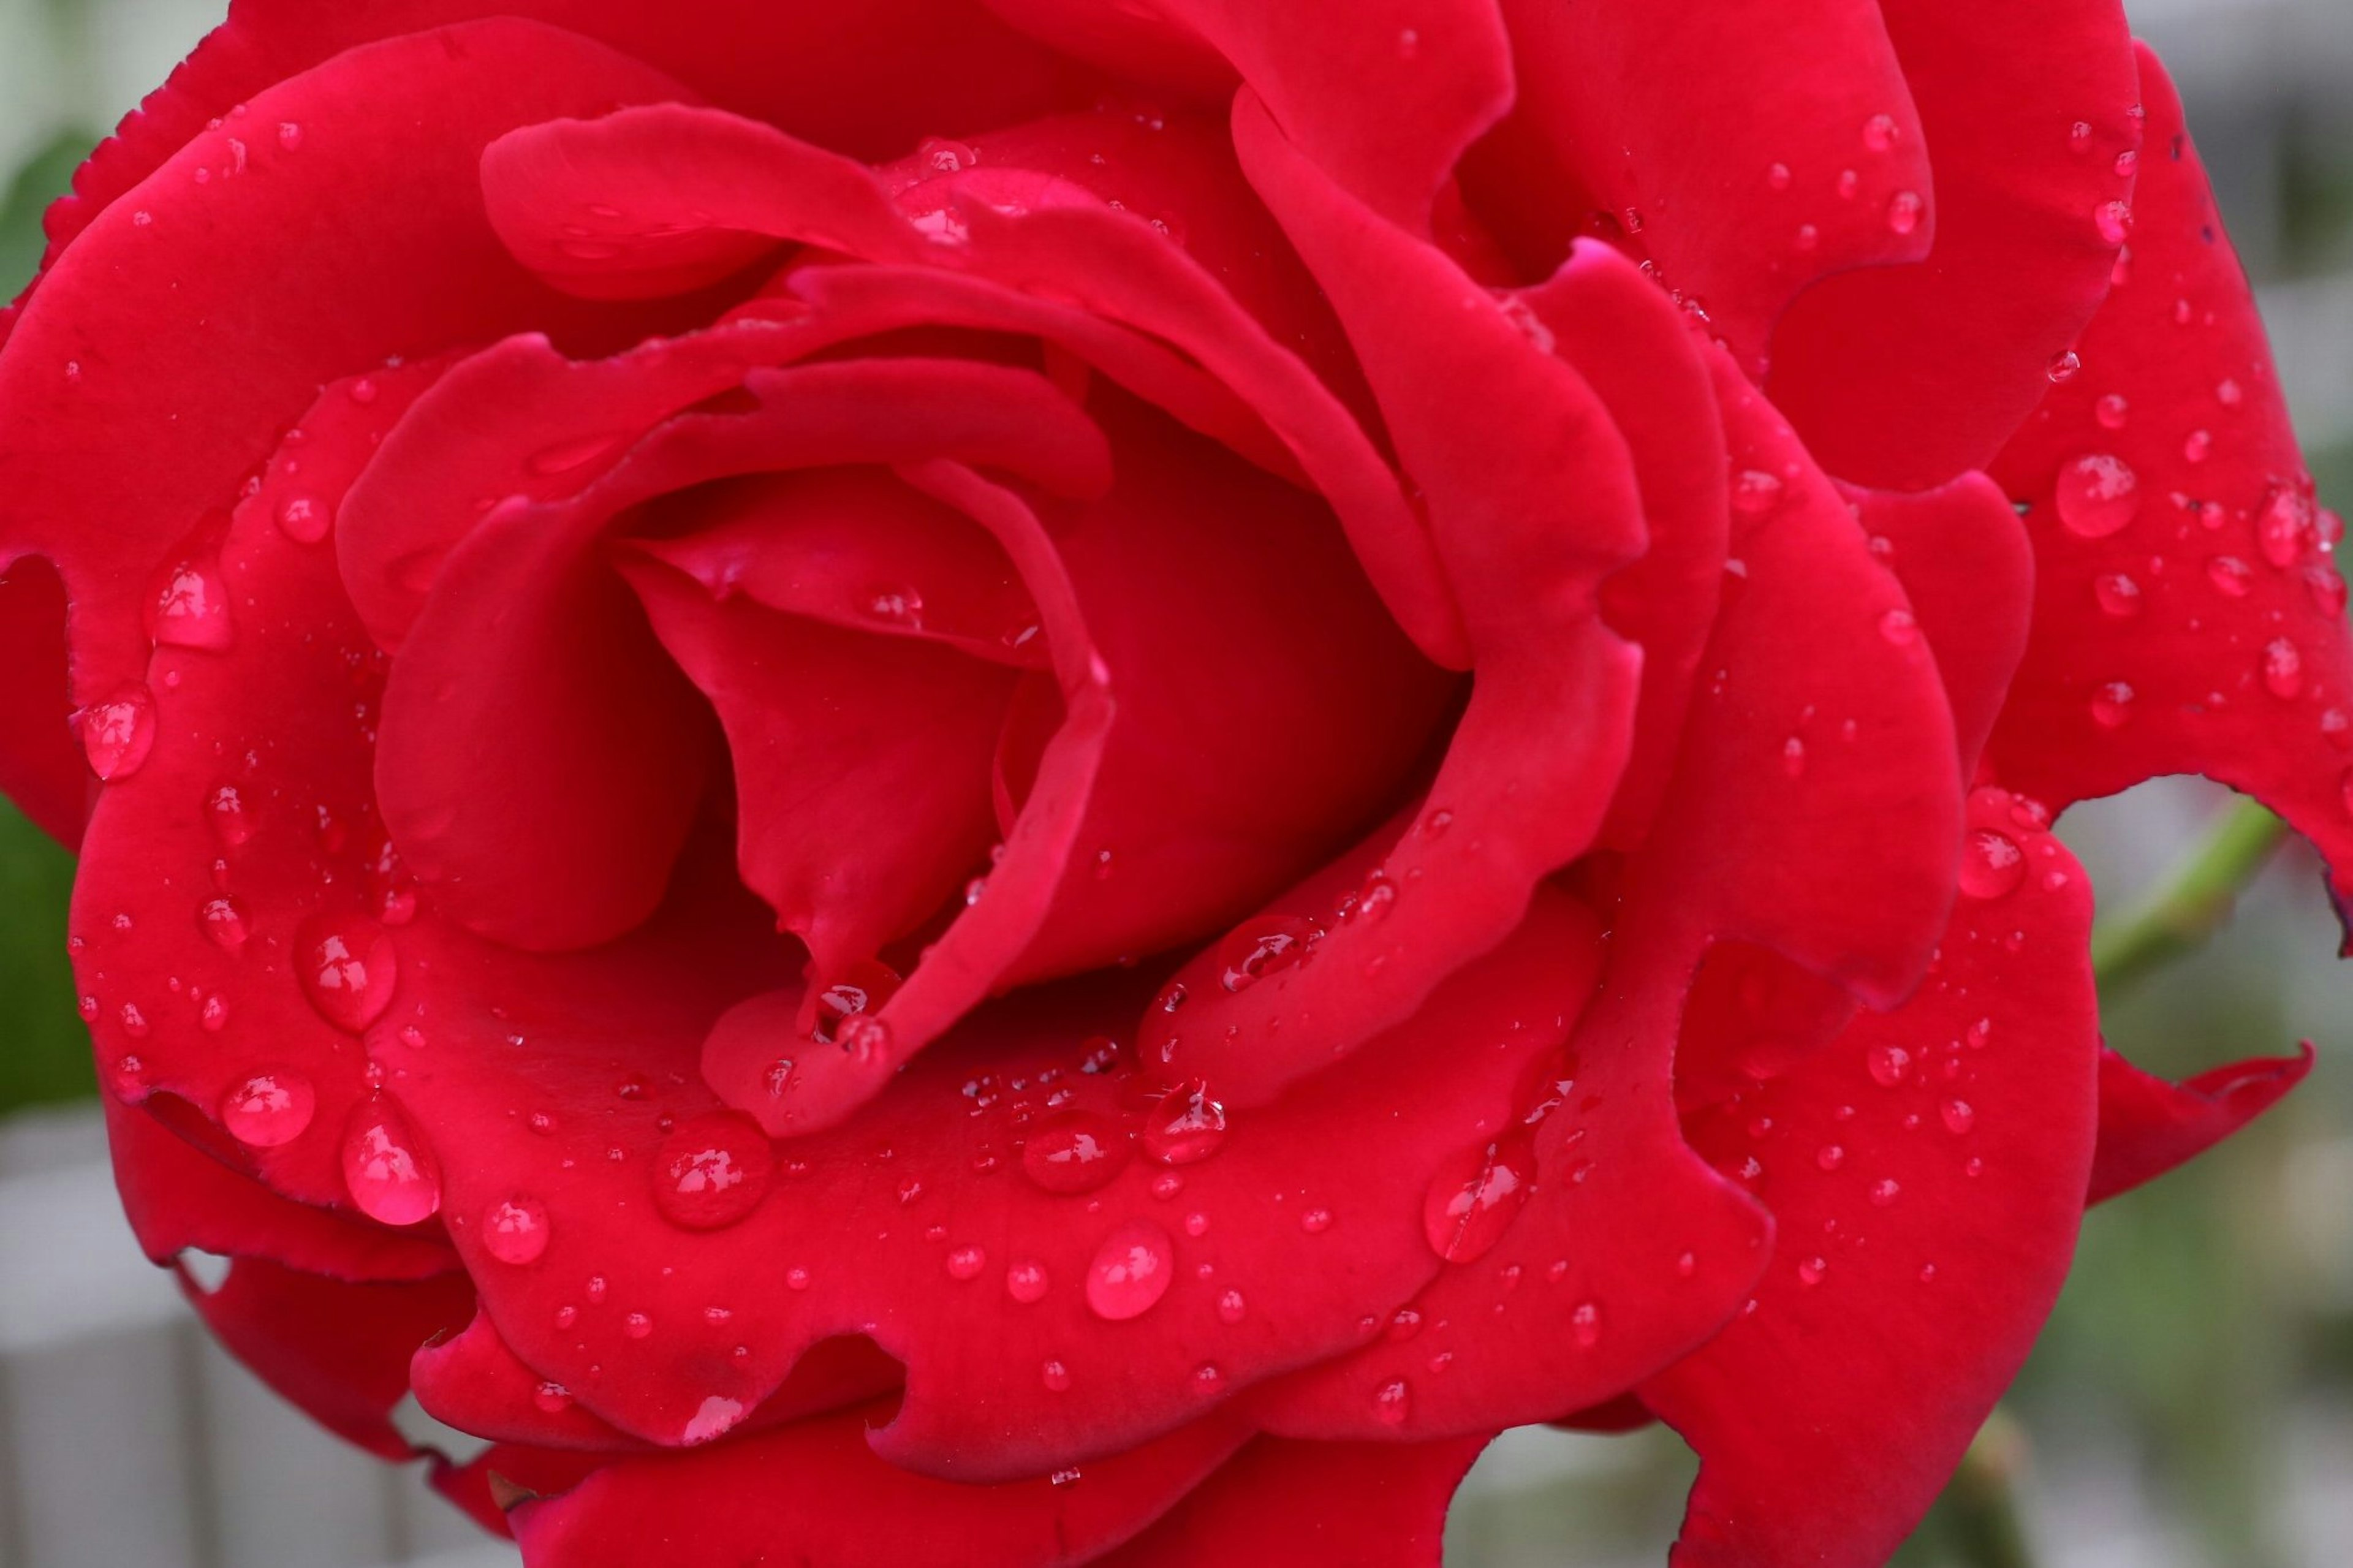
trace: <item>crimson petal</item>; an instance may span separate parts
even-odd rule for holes
[[[2311,1042],[2306,1040],[2294,1057],[2254,1058],[2213,1068],[2175,1084],[2142,1071],[2105,1046],[2099,1058],[2099,1138],[2085,1202],[2098,1204],[2162,1174],[2222,1141],[2281,1100],[2308,1074],[2316,1056]]]

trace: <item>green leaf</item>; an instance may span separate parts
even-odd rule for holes
[[[88,1034],[77,1013],[73,980],[66,948],[67,909],[74,874],[74,858],[0,800],[0,1115],[24,1105],[90,1097],[96,1086]]]
[[[12,299],[35,274],[46,243],[40,223],[42,214],[54,199],[69,192],[72,175],[98,139],[79,127],[68,127],[56,132],[17,172],[0,204],[0,300]]]

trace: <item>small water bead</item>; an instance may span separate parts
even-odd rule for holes
[[[207,563],[186,561],[169,567],[163,575],[148,608],[145,626],[152,640],[161,645],[217,652],[229,647],[233,639],[227,594],[215,568]]]
[[[1886,223],[1891,232],[1900,236],[1908,236],[1919,228],[1925,211],[1925,202],[1918,193],[1906,190],[1896,192],[1890,199],[1886,212]]]
[[[1241,1291],[1229,1288],[1219,1296],[1216,1305],[1217,1314],[1221,1321],[1229,1325],[1240,1322],[1246,1315],[1247,1302]]]
[[[1847,1153],[1841,1145],[1829,1144],[1821,1147],[1817,1152],[1817,1165],[1825,1172],[1833,1172],[1841,1167]]]
[[[1860,187],[1860,176],[1854,169],[1841,170],[1837,177],[1834,187],[1841,199],[1851,200],[1858,194]]]
[[[2304,689],[2301,654],[2295,644],[2285,638],[2275,638],[2265,646],[2262,665],[2263,678],[2267,689],[2274,696],[2285,700],[2296,698]]]
[[[484,1215],[482,1225],[483,1246],[495,1260],[521,1267],[535,1262],[544,1254],[551,1237],[551,1225],[544,1206],[535,1198],[519,1194],[492,1205]],[[604,1282],[600,1278],[590,1280],[586,1294],[592,1304],[604,1299]]]
[[[806,1291],[811,1283],[811,1275],[805,1267],[794,1267],[787,1269],[785,1279],[788,1289],[795,1291]]]
[[[1120,1226],[1101,1244],[1087,1271],[1084,1294],[1091,1310],[1106,1321],[1117,1321],[1135,1318],[1158,1303],[1173,1279],[1174,1249],[1166,1232],[1150,1220],[1135,1219]]]
[[[2046,366],[2046,377],[2054,384],[2063,384],[2072,379],[2080,370],[2083,364],[2076,350],[2069,349],[2053,355]]]
[[[1786,163],[1777,162],[1768,166],[1767,176],[1769,188],[1778,192],[1788,189],[1792,182],[1792,173]]]
[[[1598,1304],[1588,1301],[1578,1304],[1571,1312],[1570,1319],[1573,1338],[1579,1347],[1590,1350],[1597,1344],[1600,1336],[1600,1315]]]
[[[1229,993],[1239,993],[1271,974],[1294,966],[1305,959],[1322,933],[1310,921],[1298,917],[1275,915],[1263,917],[1238,928],[1225,942],[1219,953],[1220,983]]]
[[[2194,464],[2202,463],[2211,455],[2212,438],[2209,430],[2194,429],[2185,437],[2182,451],[2185,461]]]
[[[1810,252],[1818,247],[1820,241],[1820,232],[1817,226],[1810,223],[1799,224],[1794,233],[1792,243],[1799,252]]]
[[[368,1216],[385,1225],[406,1226],[419,1223],[438,1211],[441,1199],[440,1184],[433,1162],[404,1115],[389,1100],[375,1100],[356,1107],[346,1130],[340,1157],[345,1185],[356,1206]]]
[[[384,1014],[391,1003],[396,981],[396,961],[391,936],[374,921],[357,917],[313,916],[297,930],[294,954],[298,975],[311,1004],[330,1023],[354,1035],[362,1032]]]
[[[1781,478],[1764,470],[1752,468],[1739,471],[1732,478],[1731,504],[1733,510],[1740,516],[1754,519],[1772,512],[1781,502],[1786,489]]]
[[[1066,1364],[1058,1360],[1047,1360],[1041,1365],[1041,1381],[1047,1391],[1058,1393],[1067,1391],[1072,1380]],[[1077,1471],[1066,1472],[1056,1472],[1056,1484],[1064,1484],[1061,1478],[1066,1474],[1076,1479]]]
[[[1968,1102],[1957,1099],[1947,1099],[1939,1105],[1940,1119],[1948,1131],[1957,1135],[1968,1133],[1973,1128],[1976,1121],[1976,1110]]]
[[[1826,1258],[1817,1256],[1801,1260],[1797,1266],[1796,1272],[1801,1283],[1810,1287],[1818,1285],[1829,1271]]]
[[[2063,525],[2071,532],[2086,539],[2105,538],[2132,522],[2139,505],[2137,475],[2121,458],[2107,453],[2090,453],[2072,458],[2061,467],[2056,479],[2055,502]]]
[[[153,696],[145,686],[133,684],[118,689],[111,698],[80,710],[80,739],[91,770],[100,779],[109,781],[133,773],[146,759],[153,746],[155,731]]]
[[[1208,1215],[1197,1211],[1187,1215],[1184,1222],[1184,1229],[1188,1237],[1198,1239],[1208,1233],[1210,1226]]]
[[[2103,243],[2114,247],[2123,245],[2132,231],[2133,215],[2129,204],[2122,200],[2112,200],[2097,205],[2093,215],[2095,229]]]
[[[2135,699],[2134,689],[2127,682],[2113,681],[2095,689],[2089,704],[2093,720],[2103,728],[2114,729],[2122,726],[2130,718],[2130,707]]]
[[[1873,152],[1884,152],[1893,145],[1898,135],[1898,126],[1891,115],[1880,113],[1873,116],[1863,124],[1862,137],[1865,146]]]
[[[1402,1380],[1393,1380],[1379,1384],[1373,1392],[1372,1400],[1375,1417],[1385,1426],[1394,1427],[1402,1426],[1409,1417],[1410,1399],[1409,1385]]]
[[[1804,742],[1797,736],[1790,736],[1784,741],[1780,756],[1781,768],[1785,774],[1793,779],[1802,776],[1807,766],[1807,754]]]
[[[573,1404],[573,1397],[564,1384],[552,1381],[543,1381],[537,1384],[533,1395],[533,1403],[538,1409],[546,1414],[560,1414]]]
[[[286,500],[277,513],[277,522],[282,533],[298,543],[315,544],[324,539],[330,531],[332,514],[328,508],[311,496],[298,495]]]
[[[249,933],[244,909],[235,898],[221,896],[206,901],[198,908],[198,924],[215,945],[232,956],[240,952],[248,942]]]
[[[2095,602],[2105,614],[2119,619],[2139,614],[2143,601],[2142,591],[2133,579],[2124,574],[2102,574],[2094,579],[2093,590]]]
[[[966,1244],[954,1247],[944,1256],[944,1266],[950,1278],[959,1281],[967,1281],[976,1279],[985,1268],[987,1261],[987,1251],[978,1245]]]
[[[124,1003],[119,1010],[118,1017],[122,1031],[132,1038],[143,1038],[151,1032],[151,1026],[141,1008],[135,1003]]]
[[[1879,631],[1883,640],[1895,647],[1910,646],[1918,640],[1919,631],[1915,617],[1908,609],[1894,608],[1885,612],[1879,619]]]
[[[152,1092],[145,1064],[137,1055],[126,1055],[118,1058],[108,1071],[108,1086],[118,1100],[129,1106],[142,1103]]]
[[[2268,493],[2255,522],[2260,552],[2270,564],[2283,568],[2294,564],[2305,552],[2307,539],[2314,533],[2316,522],[2314,502],[2299,486],[2274,485]]]
[[[1193,1164],[1214,1155],[1223,1142],[1227,1131],[1227,1113],[1202,1079],[1193,1078],[1169,1091],[1146,1113],[1140,1140],[1146,1156],[1165,1165]]]
[[[1333,1216],[1328,1209],[1318,1207],[1308,1210],[1302,1214],[1300,1223],[1301,1229],[1309,1234],[1320,1234],[1328,1229],[1333,1222]]]
[[[1893,1178],[1881,1178],[1872,1184],[1868,1191],[1869,1201],[1875,1206],[1884,1207],[1894,1203],[1900,1194],[1900,1184]]]
[[[2123,395],[2112,393],[2102,395],[2094,404],[2094,419],[2102,427],[2112,431],[2122,428],[2127,421],[2129,411],[2128,402]]]
[[[1176,1195],[1183,1189],[1183,1176],[1178,1173],[1172,1170],[1162,1172],[1153,1177],[1148,1189],[1155,1199],[1166,1201]]]
[[[2093,132],[2092,126],[2087,121],[2078,121],[2072,123],[2069,132],[2069,143],[2071,150],[2078,153],[2085,153],[2090,146]]]
[[[1018,1303],[1033,1304],[1047,1295],[1050,1281],[1048,1271],[1043,1264],[1034,1259],[1020,1259],[1008,1266],[1006,1274],[1006,1287],[1008,1296]]]
[[[1978,900],[1992,900],[2009,895],[2022,882],[2026,869],[2024,856],[2016,843],[2002,833],[1981,829],[1969,832],[1964,840],[1958,868],[1958,885],[1963,895]]]
[[[2247,563],[2233,556],[2219,555],[2208,560],[2206,570],[2209,580],[2215,589],[2229,597],[2237,598],[2246,596],[2252,585],[2253,573]]]
[[[311,1124],[316,1107],[316,1092],[307,1077],[292,1069],[280,1068],[256,1073],[230,1089],[220,1102],[220,1124],[242,1143],[258,1148],[280,1147],[301,1136]]]
[[[1041,1190],[1059,1194],[1082,1194],[1098,1189],[1113,1179],[1128,1160],[1129,1142],[1109,1121],[1088,1111],[1071,1111],[1052,1118],[1030,1132],[1021,1154],[1024,1173]]]
[[[625,1316],[623,1322],[624,1332],[630,1339],[642,1340],[650,1336],[653,1326],[649,1314],[640,1311],[632,1311]]]
[[[696,1117],[673,1129],[656,1149],[649,1171],[655,1206],[666,1221],[685,1230],[706,1231],[723,1228],[746,1218],[761,1203],[771,1179],[774,1157],[762,1128],[742,1112],[725,1111]]]
[[[1423,1215],[1425,1237],[1435,1255],[1451,1263],[1470,1262],[1493,1248],[1527,1199],[1535,1165],[1533,1149],[1523,1139],[1515,1138],[1470,1149],[1440,1166],[1426,1190]]]

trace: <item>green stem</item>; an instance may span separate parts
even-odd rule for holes
[[[2230,916],[2240,890],[2258,873],[2286,833],[2281,819],[2253,800],[2241,800],[2223,815],[2168,873],[2157,890],[2133,908],[2096,923],[2091,937],[2091,956],[2101,993],[2113,994],[2175,957],[2199,948]]]
[[[1967,1451],[1942,1499],[1951,1546],[1967,1568],[2032,1568],[2032,1561],[2017,1501],[2014,1481],[2025,1466],[2029,1447],[2021,1426],[1999,1407],[1992,1413]]]

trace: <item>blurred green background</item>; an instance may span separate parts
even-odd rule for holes
[[[2103,1002],[2107,1037],[2143,1066],[2178,1077],[2242,1055],[2279,1053],[2307,1034],[2321,1044],[2319,1068],[2289,1102],[2216,1153],[2091,1215],[2073,1279],[1990,1442],[1987,1469],[2012,1483],[2032,1562],[2073,1568],[2321,1568],[2353,1563],[2353,990],[2334,966],[2335,926],[2309,853],[2291,841],[2249,887],[2233,921],[2204,948]],[[2234,234],[2262,291],[2326,503],[2353,510],[2353,117],[2339,85],[2353,77],[2353,7],[2339,0],[2147,0],[2133,15],[2172,58]],[[11,171],[0,213],[0,293],[13,293],[39,256],[38,215],[104,126],[154,81],[211,18],[198,0],[0,0],[0,171]],[[1474,1471],[1450,1531],[1449,1562],[1472,1568],[1658,1563],[1694,1467],[1672,1435],[1656,1429],[1621,1440],[1514,1434]],[[63,951],[71,858],[0,804],[0,1117],[92,1098],[95,1085]],[[2139,897],[2232,800],[2199,781],[2169,780],[2072,813],[2061,831],[2092,868],[2105,914]],[[2005,1562],[1978,1533],[1982,1511],[1948,1500],[1896,1560],[1911,1568]]]

